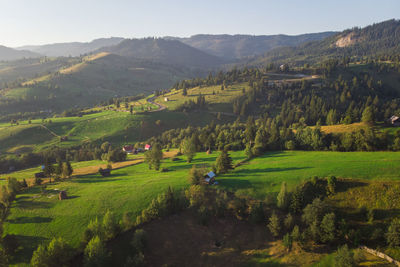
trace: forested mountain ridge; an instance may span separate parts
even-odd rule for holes
[[[38,45],[26,46],[15,48],[21,50],[28,50],[40,54],[44,56],[53,57],[64,57],[72,56],[74,57],[89,53],[90,53],[103,47],[115,45],[119,43],[124,40],[124,38],[114,37],[109,38],[104,38],[96,39],[90,42],[82,42],[60,43],[49,44],[43,45]]]
[[[337,32],[323,32],[319,33],[315,33],[296,35],[291,36],[282,34],[278,35],[230,35],[226,34],[216,35],[201,34],[192,36],[187,38],[165,37],[167,39],[179,40],[184,43],[210,54],[227,59],[236,59],[263,54],[268,51],[276,47],[295,46],[307,42],[317,40],[321,40],[336,33]]]
[[[310,42],[294,47],[290,47],[278,48],[268,52],[261,56],[242,62],[251,66],[264,66],[271,62],[280,63],[288,63],[294,66],[302,66],[303,64],[310,63],[312,64],[319,63],[327,59],[348,57],[357,60],[364,58],[375,58],[397,56],[400,52],[400,21],[394,19],[374,24],[363,28],[355,28],[347,30],[319,41]]]
[[[225,60],[209,54],[178,41],[174,40],[167,40],[159,38],[147,38],[143,39],[133,39],[125,40],[117,45],[100,49],[99,51],[107,52],[121,56],[148,60],[174,65],[184,66],[194,68],[213,68],[226,62]]]

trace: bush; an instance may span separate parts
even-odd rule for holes
[[[86,247],[84,251],[84,265],[88,267],[108,266],[108,260],[110,255],[106,249],[105,245],[102,241],[99,236],[96,236],[90,240]]]
[[[72,251],[71,247],[60,238],[55,238],[47,245],[49,246],[40,245],[37,249],[33,254],[31,261],[31,265],[35,267],[35,266],[39,267],[46,266],[67,266],[73,255],[73,251]]]
[[[346,244],[338,249],[334,258],[334,266],[347,267],[352,267],[354,263],[353,254],[350,250]]]

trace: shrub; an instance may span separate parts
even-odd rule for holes
[[[89,267],[108,266],[108,259],[110,255],[109,254],[106,249],[105,245],[102,241],[99,236],[96,236],[90,240],[86,247],[84,251],[84,262],[85,266]]]
[[[349,249],[347,245],[338,248],[338,249],[334,258],[334,265],[336,266],[345,267],[349,267],[353,266],[354,263],[353,254]]]
[[[31,265],[40,267],[45,266],[67,266],[73,255],[71,247],[67,244],[60,238],[55,238],[47,245],[49,246],[40,245],[37,249],[33,254],[31,261]]]
[[[288,233],[284,235],[282,242],[284,247],[285,247],[290,251],[292,247],[292,238],[290,234]]]
[[[396,218],[394,219],[393,219],[385,235],[387,243],[390,247],[400,246],[400,219]]]
[[[268,227],[271,233],[274,237],[278,237],[280,233],[281,227],[279,218],[276,214],[275,212],[274,212],[269,219],[269,222]]]

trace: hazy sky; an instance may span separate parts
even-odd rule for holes
[[[73,41],[89,41],[96,38],[115,36],[132,38],[136,37],[159,36],[188,36],[201,33],[217,34],[221,33],[234,34],[252,34],[257,35],[268,34],[296,34],[346,29],[356,26],[363,26],[393,18],[400,19],[400,0],[266,0],[139,0],[36,0],[0,0],[0,44],[8,46],[18,46],[30,44],[38,44]]]

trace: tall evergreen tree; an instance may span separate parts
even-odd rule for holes
[[[227,172],[231,169],[233,169],[232,162],[232,158],[231,158],[226,150],[223,150],[216,160],[216,169],[218,173],[225,173]]]

